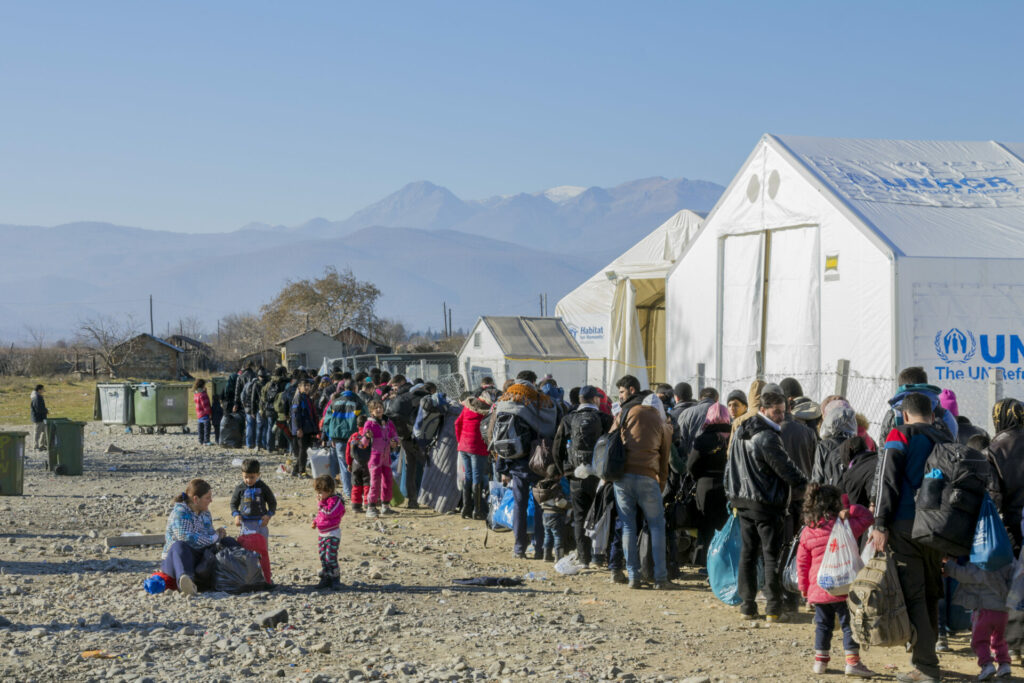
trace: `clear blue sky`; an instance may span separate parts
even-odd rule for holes
[[[1024,140],[1020,40],[1024,3],[607,2],[112,2],[2,2],[0,14],[0,223],[49,225],[76,220],[98,220],[151,228],[191,231],[231,230],[251,221],[294,225],[317,215],[337,220],[414,180],[429,179],[468,199],[568,184],[606,186],[653,175],[707,179],[726,184],[763,132],[854,137]]]

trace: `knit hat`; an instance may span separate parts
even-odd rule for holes
[[[939,395],[939,402],[941,406],[955,417],[959,416],[957,397],[953,391],[948,389],[943,389]]]
[[[729,393],[727,397],[726,404],[734,400],[737,400],[745,406],[749,405],[748,404],[746,394],[741,390],[736,389]]]
[[[804,396],[803,390],[800,384],[796,379],[789,377],[782,379],[779,384],[782,390],[783,395],[788,399],[791,399]]]
[[[586,401],[590,401],[599,396],[597,388],[590,385],[585,385],[579,389],[579,398],[581,402]]]
[[[786,395],[782,389],[778,384],[772,383],[768,383],[762,388],[761,395],[763,395],[771,393],[786,397]]]

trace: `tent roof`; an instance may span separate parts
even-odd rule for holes
[[[276,346],[283,346],[302,337],[315,334],[325,337],[339,343],[338,340],[317,329],[310,329],[277,342]]]
[[[571,334],[561,318],[513,316],[484,316],[480,320],[491,331],[503,353],[508,357],[547,359],[556,358],[561,359],[572,358],[587,359],[586,355]]]
[[[824,138],[766,135],[764,140],[793,161],[809,180],[823,189],[869,231],[885,243],[894,256],[968,258],[1024,258],[1024,143],[930,141]]]

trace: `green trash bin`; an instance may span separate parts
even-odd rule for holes
[[[189,396],[190,384],[172,384],[144,383],[133,385],[134,401],[134,424],[151,433],[154,429],[162,433],[170,426],[181,426],[183,432],[187,432]]]
[[[214,396],[222,396],[228,385],[228,377],[224,376],[212,377],[208,383],[208,387],[211,402]]]
[[[48,469],[60,475],[79,476],[83,475],[84,430],[85,422],[76,422],[63,418],[48,418],[46,422],[48,457]]]
[[[20,496],[23,492],[24,464],[25,443],[28,432],[0,432],[0,496]]]

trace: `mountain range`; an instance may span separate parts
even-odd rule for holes
[[[412,183],[340,221],[317,218],[293,227],[255,223],[227,232],[199,234],[158,231],[93,222],[72,223],[53,227],[0,225],[0,240],[9,255],[0,278],[0,341],[25,340],[28,328],[45,331],[49,340],[72,336],[79,320],[91,314],[132,314],[148,321],[148,294],[153,294],[156,333],[183,317],[196,316],[213,330],[219,317],[257,309],[272,298],[286,280],[318,275],[326,265],[351,268],[357,277],[374,282],[382,291],[378,313],[401,320],[409,329],[439,327],[442,300],[452,307],[455,327],[470,327],[480,314],[536,314],[539,294],[547,292],[550,312],[562,296],[680,209],[708,212],[724,188],[702,180],[648,178],[610,188],[566,186],[481,200],[462,200],[445,188],[426,181]]]

